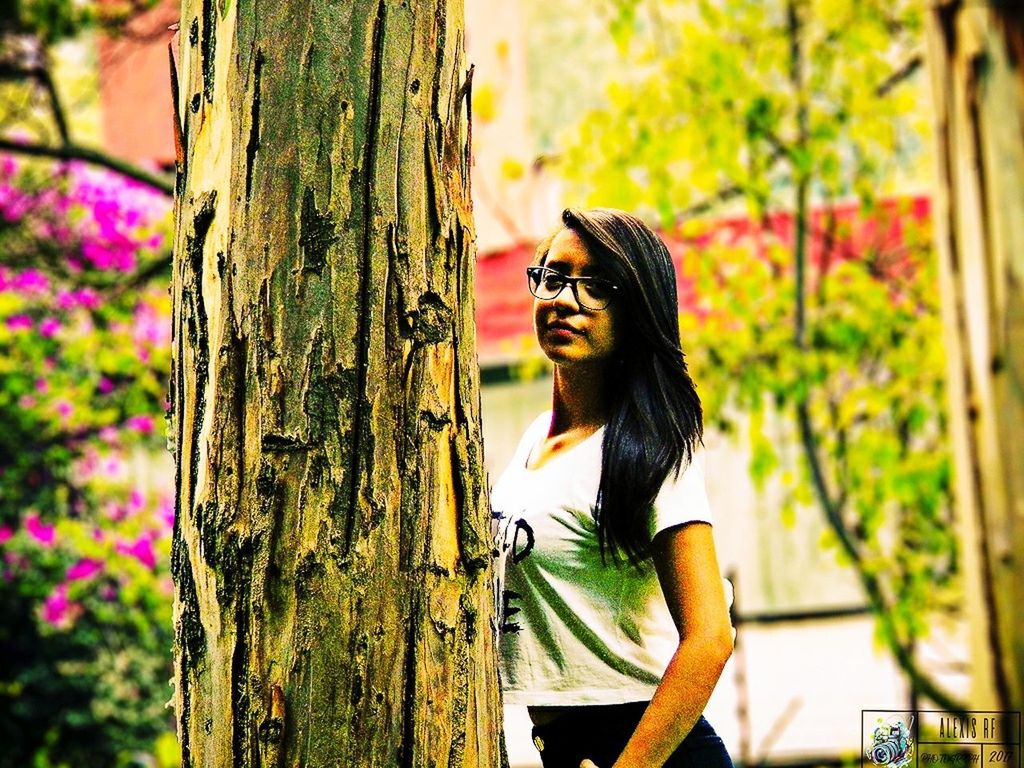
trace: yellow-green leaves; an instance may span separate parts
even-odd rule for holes
[[[745,439],[751,450],[750,473],[758,487],[782,479],[782,520],[792,523],[800,506],[814,503],[830,522],[827,545],[856,566],[880,613],[887,606],[884,635],[890,643],[904,643],[924,631],[928,612],[947,604],[956,589],[943,373],[934,256],[927,217],[891,199],[923,176],[928,126],[920,119],[926,94],[919,70],[922,32],[920,0],[803,0],[794,26],[784,0],[619,0],[611,34],[631,62],[641,62],[608,86],[606,104],[581,116],[560,165],[574,195],[592,203],[629,208],[661,225],[668,236],[693,244],[684,252],[680,269],[695,288],[696,302],[682,314],[683,345],[700,388],[708,424]],[[808,278],[798,291],[794,231],[803,230]],[[806,188],[809,209],[800,229],[793,220],[797,191]],[[797,342],[797,297],[804,299],[803,344]],[[790,461],[773,424],[785,419]],[[722,221],[746,218],[747,224],[732,229]],[[822,482],[813,482],[812,459]]]

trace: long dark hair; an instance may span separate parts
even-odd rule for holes
[[[675,271],[666,245],[651,229],[633,215],[615,209],[599,208],[586,210],[564,209],[560,220],[580,237],[600,270],[620,288],[616,295],[616,368],[605,394],[610,409],[602,447],[602,466],[595,515],[602,559],[608,550],[616,562],[623,553],[636,566],[650,555],[650,514],[655,498],[666,479],[689,464],[698,444],[702,443],[703,423],[701,403],[686,365],[680,339]],[[551,240],[538,249],[538,260],[543,263]]]

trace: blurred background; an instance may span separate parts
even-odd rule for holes
[[[739,764],[785,766],[860,765],[864,710],[956,709],[1002,696],[991,658],[977,650],[990,632],[972,602],[994,599],[971,573],[980,566],[963,544],[979,533],[954,502],[957,392],[947,385],[960,353],[944,320],[940,234],[949,235],[948,145],[942,104],[933,97],[934,48],[956,49],[955,29],[935,26],[943,11],[924,0],[561,0],[470,0],[465,11],[473,82],[473,191],[477,229],[477,325],[487,469],[496,478],[526,425],[550,403],[550,372],[533,341],[524,269],[565,206],[606,205],[634,211],[661,232],[677,266],[683,344],[705,408],[708,484],[721,563],[733,584],[737,646],[707,712]],[[168,49],[181,10],[173,0],[0,2],[0,711],[0,766],[176,766],[170,663],[172,590],[168,564],[174,513],[172,462],[163,437],[170,338],[169,275],[174,152]],[[524,710],[508,707],[506,733],[512,767],[539,766]],[[975,46],[1020,44],[1020,30],[983,30]],[[1019,159],[1019,122],[1008,140]],[[1017,197],[1000,209],[1021,212]]]

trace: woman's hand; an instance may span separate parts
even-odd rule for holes
[[[584,759],[581,763],[579,768],[599,768],[595,763],[588,759]]]

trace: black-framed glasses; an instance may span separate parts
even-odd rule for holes
[[[556,270],[540,266],[531,266],[526,269],[530,291],[537,298],[543,300],[552,300],[558,296],[566,286],[570,287],[577,304],[589,310],[598,311],[607,308],[619,287],[602,278],[589,276],[570,277]]]

